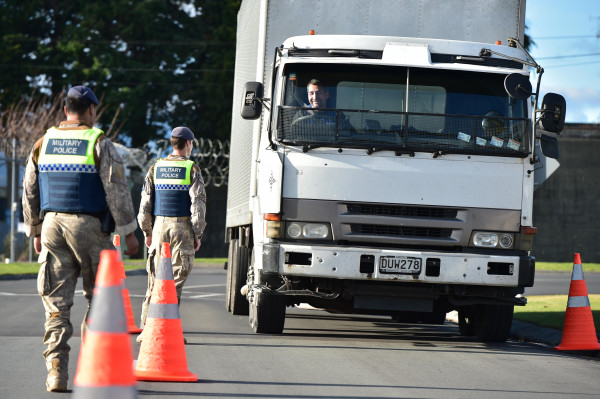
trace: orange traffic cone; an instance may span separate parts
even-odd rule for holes
[[[600,350],[600,345],[597,337],[590,304],[579,252],[575,254],[568,301],[561,343],[553,349],[559,350]]]
[[[87,322],[87,330],[85,334],[85,343],[82,347],[79,357],[74,383],[74,398],[137,398],[137,387],[131,366],[133,359],[132,350],[129,336],[126,329],[126,323],[121,293],[121,281],[118,271],[118,253],[113,250],[103,250],[101,253],[94,296]]]
[[[136,379],[146,381],[173,381],[190,382],[199,380],[197,374],[191,373],[188,369],[183,333],[172,267],[169,243],[163,243],[160,261],[157,269],[142,340],[139,355],[134,372]]]
[[[115,234],[113,239],[113,243],[119,255],[120,275],[122,279],[122,292],[125,312],[127,323],[127,331],[133,334],[142,332],[142,329],[136,326],[135,323],[132,309],[129,291],[126,284],[126,276],[123,262],[122,261],[120,242],[120,235]]]

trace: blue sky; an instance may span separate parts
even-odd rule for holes
[[[583,123],[600,123],[600,0],[526,0],[526,16],[527,32],[537,44],[530,51],[535,60],[544,68],[540,92],[542,96],[548,92],[554,92],[562,95],[566,98],[567,106],[566,122]],[[536,79],[532,73],[532,83]]]

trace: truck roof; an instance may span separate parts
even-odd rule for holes
[[[283,46],[284,56],[293,57],[327,57],[338,62],[345,62],[340,57],[350,57],[367,58],[369,63],[376,63],[430,67],[436,64],[451,64],[461,69],[481,70],[491,67],[512,69],[512,73],[518,71],[529,73],[527,67],[518,62],[491,54],[485,57],[481,57],[481,51],[489,49],[516,59],[527,60],[526,54],[520,49],[504,45],[453,40],[404,37],[359,35],[304,35],[292,37],[284,41]],[[318,62],[329,62],[322,59]]]

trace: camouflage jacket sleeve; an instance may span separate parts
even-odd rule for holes
[[[138,218],[138,222],[145,236],[151,236],[152,234],[153,209],[154,201],[153,165],[146,175],[142,189],[140,206],[137,218]]]
[[[125,175],[125,168],[122,160],[112,142],[108,139],[99,139],[96,144],[96,151],[99,161],[99,173],[106,195],[106,200],[110,211],[115,221],[117,233],[123,238],[136,230],[137,226],[133,204],[130,192]]]
[[[42,224],[39,186],[38,179],[37,157],[42,141],[41,139],[35,143],[31,153],[27,161],[23,179],[23,189],[22,202],[24,222],[27,236],[30,237],[41,234]]]
[[[192,170],[192,185],[190,189],[191,205],[191,222],[195,236],[197,237],[201,237],[206,226],[205,215],[206,217],[206,193],[203,179],[201,173],[200,168],[195,165]]]

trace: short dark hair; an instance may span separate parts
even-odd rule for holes
[[[70,96],[67,96],[66,100],[66,104],[67,112],[71,114],[75,113],[80,116],[84,114],[92,103],[92,102],[83,99]]]
[[[188,140],[178,137],[171,137],[170,139],[171,145],[172,145],[174,149],[180,150],[184,148]]]
[[[322,82],[318,79],[314,78],[309,81],[307,85],[307,90],[308,88],[308,86],[312,85],[321,87],[325,87]]]

